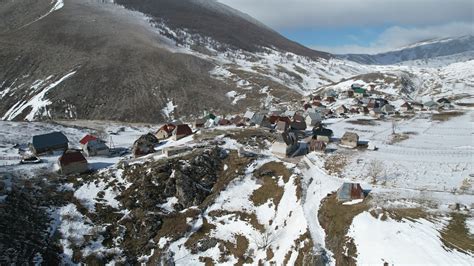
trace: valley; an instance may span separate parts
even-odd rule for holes
[[[466,265],[474,264],[474,49],[471,35],[423,41],[384,53],[338,55],[310,49],[283,36],[247,14],[214,0],[38,0],[0,1],[0,265],[397,265],[401,264]]]

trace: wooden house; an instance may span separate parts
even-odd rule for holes
[[[59,132],[46,133],[48,134],[37,135],[33,136],[31,144],[29,145],[30,149],[34,154],[38,155],[55,151],[64,151],[68,149],[68,139],[63,133]]]
[[[183,125],[177,125],[175,129],[173,130],[172,135],[172,139],[175,140],[175,141],[185,137],[193,134],[193,133],[190,127],[186,124],[181,124]]]
[[[80,174],[89,171],[88,163],[86,159],[79,150],[67,150],[59,157],[58,162],[60,169],[60,173],[65,175],[72,174]]]
[[[324,153],[326,149],[326,142],[318,140],[314,138],[311,138],[308,143],[308,151],[311,152],[322,152]]]
[[[313,136],[316,140],[323,141],[327,143],[329,143],[333,135],[333,131],[329,129],[328,129],[321,126],[313,128]]]
[[[286,157],[290,157],[299,149],[299,145],[298,140],[295,134],[291,132],[285,132],[283,133],[278,135],[276,139],[273,143],[271,147],[271,152],[277,156],[282,158]]]
[[[176,126],[176,125],[172,123],[169,123],[162,126],[158,130],[155,134],[156,138],[160,140],[166,139],[170,137],[171,137],[172,133]]]
[[[356,148],[358,145],[359,137],[356,133],[350,132],[346,132],[343,136],[340,141],[340,145],[344,147],[351,148]]]
[[[107,146],[103,140],[98,139],[94,139],[87,142],[83,147],[83,151],[85,155],[89,157],[92,156],[108,156],[110,151],[108,146]]]

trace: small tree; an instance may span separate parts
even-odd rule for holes
[[[258,248],[261,249],[266,250],[276,239],[276,235],[273,229],[269,228],[266,228],[264,232],[254,238],[254,240]]]
[[[375,184],[382,173],[384,172],[385,168],[382,162],[378,160],[374,159],[369,163],[368,170],[368,174],[372,179],[372,183]]]
[[[472,180],[471,182],[470,178],[465,178],[462,182],[461,187],[460,185],[460,190],[464,193],[465,193],[470,190],[472,189]]]

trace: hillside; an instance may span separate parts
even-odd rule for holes
[[[258,56],[279,53],[281,57],[286,53],[308,60],[327,60],[328,54],[313,51],[288,40],[244,15],[218,3],[205,1],[117,1],[127,8],[103,1],[59,0],[52,3],[45,0],[33,3],[23,0],[14,2],[6,1],[0,2],[0,12],[8,15],[1,18],[0,55],[0,116],[4,119],[13,120],[69,119],[73,118],[133,121],[162,122],[170,115],[162,110],[168,106],[176,106],[173,117],[199,116],[205,108],[229,112],[260,105],[260,99],[267,97],[266,93],[255,92],[251,100],[236,102],[225,95],[229,92],[237,90],[239,85],[216,79],[213,75],[216,65],[231,63],[239,58],[252,63]],[[275,95],[287,95],[289,83],[282,79],[273,82],[259,73],[256,78],[264,81],[261,86],[274,85]],[[10,11],[25,9],[24,15]],[[235,34],[228,34],[228,29],[234,29]],[[298,87],[306,86],[297,79]],[[247,31],[237,31],[244,26]],[[130,9],[141,10],[145,14]]]

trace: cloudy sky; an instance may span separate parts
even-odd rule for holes
[[[219,0],[219,1],[248,14],[254,17],[291,39],[301,43],[309,47],[334,53],[374,53],[386,51],[419,41],[434,38],[439,38],[474,34],[474,0]]]

